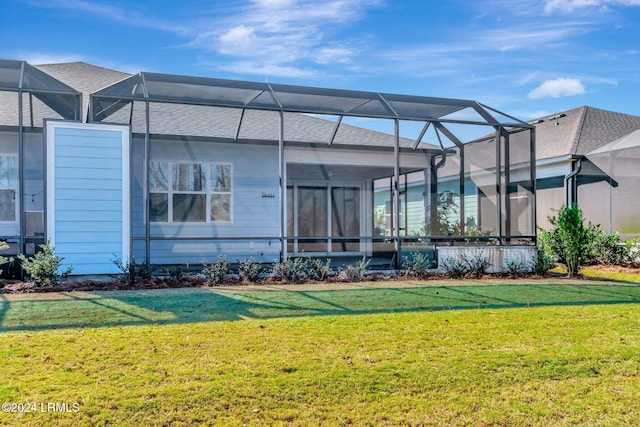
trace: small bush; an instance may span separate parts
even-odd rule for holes
[[[468,274],[475,278],[479,278],[486,274],[491,264],[487,256],[482,252],[478,252],[471,254],[462,256],[462,260],[466,265],[468,269]]]
[[[319,281],[325,281],[330,276],[332,272],[331,265],[331,260],[327,259],[324,263],[321,259],[315,258],[307,258],[307,275],[310,280]]]
[[[358,282],[363,280],[364,275],[368,268],[371,260],[367,260],[365,256],[358,262],[358,263],[341,267],[339,273],[340,278],[349,282]]]
[[[402,266],[407,270],[410,275],[419,278],[426,278],[429,274],[429,270],[434,267],[435,263],[434,261],[430,259],[426,252],[417,251],[412,254],[411,258],[407,257],[408,256],[403,257],[403,261]]]
[[[153,274],[157,268],[151,264],[143,263],[137,263],[133,257],[126,262],[115,255],[111,261],[118,269],[121,273],[111,275],[111,277],[124,283],[131,287],[143,281],[151,280]]]
[[[604,233],[598,226],[594,233],[595,235],[592,244],[592,258],[589,263],[626,266],[634,264],[637,255],[636,250],[637,239],[633,239],[626,242],[622,243],[618,234],[609,235]]]
[[[275,263],[273,267],[273,273],[288,283],[298,283],[302,281],[307,272],[307,260],[301,257],[289,258],[284,261]]]
[[[461,257],[456,258],[452,257],[448,257],[441,260],[440,267],[445,274],[451,278],[458,279],[462,278],[468,273],[469,269],[463,258]]]
[[[544,245],[539,244],[537,253],[531,263],[530,267],[534,274],[541,276],[545,276],[549,271],[555,267],[555,260],[548,252]]]
[[[243,283],[253,283],[258,282],[263,269],[261,263],[252,258],[249,258],[244,261],[240,262],[238,266],[238,272],[239,276]]]
[[[31,257],[27,257],[22,254],[18,255],[18,259],[21,261],[21,265],[29,278],[37,285],[49,285],[58,283],[64,278],[70,275],[72,271],[72,267],[68,267],[64,272],[58,272],[61,264],[64,258],[56,256],[54,248],[50,244],[50,240],[46,243],[38,246],[42,249]]]
[[[525,267],[521,259],[511,258],[504,261],[503,271],[510,277],[513,278],[518,278],[522,276],[526,271]]]
[[[228,262],[226,256],[220,255],[216,262],[206,266],[202,271],[202,273],[208,283],[218,285],[224,283],[226,277],[230,272],[230,267]]]
[[[9,249],[9,245],[4,241],[0,241],[0,252]],[[10,262],[14,259],[10,258],[4,257],[0,255],[0,265],[2,265],[6,263]]]
[[[178,265],[163,268],[163,273],[168,277],[170,282],[176,285],[183,281],[189,274],[188,271],[188,266]]]

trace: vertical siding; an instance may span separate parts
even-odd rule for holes
[[[53,241],[57,254],[65,258],[64,264],[72,266],[74,274],[109,274],[117,271],[111,260],[115,256],[127,260],[128,234],[128,223],[125,219],[128,214],[128,170],[123,170],[123,154],[128,157],[127,139],[121,130],[110,130],[106,126],[78,125],[52,124],[53,132],[47,147],[49,156],[48,185],[49,194],[48,215],[48,235]]]

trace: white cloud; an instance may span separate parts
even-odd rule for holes
[[[553,80],[547,80],[539,86],[531,91],[528,95],[529,99],[552,98],[556,98],[566,96],[572,96],[585,93],[585,88],[579,79],[559,78]]]
[[[292,77],[298,78],[305,77],[312,77],[316,75],[315,71],[311,69],[300,68],[291,66],[283,66],[272,64],[264,64],[251,61],[239,61],[228,63],[220,67],[221,69],[237,73],[257,75],[263,76]]]
[[[244,70],[247,63],[262,64],[254,69],[273,70],[295,69],[309,72],[299,64],[321,64],[348,63],[357,54],[357,50],[353,48],[354,40],[340,40],[337,34],[344,28],[363,18],[367,8],[378,5],[380,0],[252,0],[249,5],[230,12],[227,16],[209,21],[207,26],[218,29],[214,31],[205,31],[195,37],[190,45],[241,59],[234,64],[241,64]]]
[[[578,9],[589,7],[625,6],[640,6],[640,0],[546,0],[544,9],[545,13],[550,13],[557,11],[564,13],[570,13]]]

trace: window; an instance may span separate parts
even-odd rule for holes
[[[167,162],[151,162],[149,168],[149,214],[151,222],[189,222],[196,223],[219,222],[232,222],[232,164],[171,163]]]
[[[16,156],[10,155],[0,155],[0,222],[15,222],[17,219],[17,203],[16,199],[17,191],[17,179]]]

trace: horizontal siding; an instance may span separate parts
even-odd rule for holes
[[[123,177],[122,142],[122,133],[108,130],[57,127],[55,131],[55,180],[52,181],[55,189],[55,245],[57,254],[65,259],[63,264],[73,266],[73,274],[109,274],[118,272],[111,258],[123,255],[123,180],[128,178]]]
[[[97,222],[90,220],[86,220],[82,221],[72,221],[60,222],[56,224],[56,233],[61,233],[72,232],[80,230],[87,230],[105,232],[120,232],[122,229],[122,224],[121,220],[115,221],[103,221]]]
[[[221,241],[217,242],[169,241],[154,241],[151,245],[151,263],[156,264],[205,264],[215,262],[221,254],[225,256],[229,262],[240,262],[250,258],[260,262],[272,262],[279,259],[279,241],[268,242],[262,241]],[[144,252],[140,251],[135,258],[144,259]]]
[[[60,188],[56,192],[56,200],[76,201],[80,203],[83,203],[87,201],[103,201],[107,200],[118,201],[122,201],[122,196],[121,191],[113,190],[104,190],[98,187],[99,188],[81,190]]]
[[[121,161],[117,159],[90,158],[66,157],[62,157],[56,160],[56,167],[65,168],[82,168],[92,170],[97,173],[100,169],[106,169],[115,170],[121,168]]]
[[[233,221],[229,223],[222,222],[210,223],[151,223],[151,235],[155,237],[211,237],[278,236],[280,223],[279,180],[278,148],[263,146],[253,146],[200,142],[184,142],[151,140],[151,161],[199,162],[206,163],[233,163],[232,187]],[[134,167],[132,174],[133,186],[133,236],[145,236],[143,183],[145,171],[145,167]],[[136,138],[133,149],[133,165],[144,165],[144,142]],[[272,199],[262,197],[262,193],[273,193],[276,197]]]
[[[113,179],[113,170],[107,170],[111,173],[95,174],[89,179],[87,179],[87,175],[74,178],[64,178],[56,177],[56,184],[57,188],[69,190],[88,190],[95,191],[96,189],[95,181],[100,180],[101,184],[99,190],[102,192],[110,190],[116,192],[119,196],[120,201],[121,199],[120,195],[122,188],[122,179]]]

